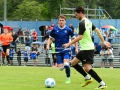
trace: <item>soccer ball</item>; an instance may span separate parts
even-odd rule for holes
[[[55,80],[52,78],[47,78],[45,81],[45,87],[49,88],[53,88],[55,85]]]

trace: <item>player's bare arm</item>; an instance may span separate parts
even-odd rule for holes
[[[46,50],[49,50],[50,49],[50,45],[52,41],[52,38],[49,38],[47,42],[47,45]]]
[[[104,45],[108,47],[111,47],[110,43],[109,43],[106,41],[104,39],[99,29],[97,28],[96,27],[94,31],[98,34],[98,35]]]
[[[75,49],[76,47],[75,51],[77,55],[78,52],[78,42],[75,43]]]
[[[68,43],[62,45],[65,47],[66,48],[75,43],[82,39],[82,35],[78,35],[77,37]]]

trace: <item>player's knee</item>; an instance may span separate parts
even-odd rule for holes
[[[92,67],[86,66],[84,66],[84,70],[87,72],[89,72],[91,68]]]
[[[64,62],[64,66],[69,66],[69,63],[68,62]]]

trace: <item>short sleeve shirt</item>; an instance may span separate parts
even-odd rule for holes
[[[97,28],[92,24],[91,20],[90,22],[87,18],[84,18],[84,20],[83,18],[79,24],[79,35],[83,35],[82,39],[78,42],[80,42],[81,50],[94,50],[94,44],[92,40],[92,33],[95,28]]]

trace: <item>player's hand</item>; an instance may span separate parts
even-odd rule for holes
[[[49,50],[51,48],[48,46],[46,46],[46,50]]]
[[[77,48],[75,51],[77,55],[78,51],[79,52]]]
[[[61,45],[66,48],[69,47],[69,43],[67,43],[65,44]]]
[[[105,41],[103,43],[106,47],[110,48],[108,47],[111,47],[111,44],[109,42]]]

